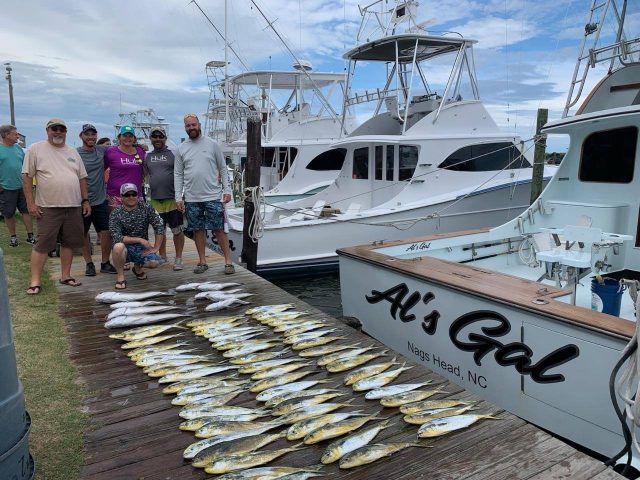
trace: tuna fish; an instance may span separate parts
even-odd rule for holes
[[[115,292],[105,292],[98,294],[95,298],[96,302],[112,304],[110,303],[133,301],[139,301],[162,296],[172,296],[172,293],[160,291],[155,291],[135,293]]]

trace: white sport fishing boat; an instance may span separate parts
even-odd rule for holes
[[[365,332],[480,396],[545,429],[619,462],[625,452],[637,463],[637,427],[620,420],[612,404],[612,397],[638,421],[636,309],[634,302],[640,278],[640,174],[638,131],[640,127],[640,38],[626,38],[623,28],[627,1],[606,0],[592,7],[563,118],[546,124],[544,133],[569,135],[570,146],[557,173],[535,203],[516,218],[496,228],[429,236],[339,250],[343,315],[359,319]],[[609,69],[572,117],[568,110],[578,102],[589,70],[602,64]],[[612,385],[624,349],[626,374],[618,374],[615,394]],[[606,37],[602,30],[606,19],[618,27],[614,35]]]
[[[330,149],[331,143],[340,138],[342,132],[348,133],[357,126],[353,116],[349,115],[343,124],[331,104],[340,104],[344,95],[345,73],[314,72],[308,62],[294,64],[293,71],[251,71],[234,76],[229,81],[232,96],[237,102],[246,104],[250,111],[257,113],[262,121],[262,158],[260,182],[269,203],[289,200],[312,194],[325,188],[336,178],[344,160],[344,153]],[[246,131],[240,138],[231,144],[232,148],[246,156]]]
[[[314,72],[308,62],[296,62],[292,71],[251,71],[230,77],[226,83],[219,70],[224,68],[224,62],[209,62],[206,69],[211,91],[205,126],[206,134],[218,141],[230,163],[240,172],[244,169],[247,153],[246,125],[248,117],[253,116],[261,120],[261,131],[262,159],[260,181],[267,203],[274,203],[291,200],[315,193],[330,185],[338,174],[344,160],[342,151],[330,150],[331,143],[341,137],[341,131],[350,132],[356,127],[356,120],[350,115],[344,125],[332,106],[341,104],[344,95],[345,77],[344,73]],[[228,98],[224,97],[228,84]]]
[[[343,114],[358,104],[374,103],[374,115],[345,138],[333,144],[332,149],[343,153],[345,160],[339,175],[329,187],[314,195],[264,210],[264,229],[258,250],[258,271],[265,273],[335,269],[337,264],[336,248],[365,242],[476,227],[494,226],[513,218],[529,205],[532,168],[525,154],[527,148],[518,136],[500,130],[480,100],[475,72],[472,47],[475,41],[457,36],[428,35],[412,22],[406,33],[396,33],[404,19],[415,20],[415,2],[398,2],[390,20],[380,19],[378,25],[388,25],[382,37],[368,40],[343,55],[349,61],[348,78],[352,77],[357,66],[381,67],[386,80],[382,87],[362,93],[351,93],[345,98]],[[243,218],[231,212],[229,216],[230,238],[237,248],[242,244]],[[443,73],[449,75],[439,94],[432,87]],[[367,19],[368,9],[383,3],[376,2],[363,10],[363,23]],[[547,168],[545,174],[547,180],[555,172],[555,168]],[[368,69],[365,78],[377,78]]]

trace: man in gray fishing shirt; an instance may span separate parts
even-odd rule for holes
[[[205,254],[206,230],[212,230],[223,252],[225,260],[224,274],[235,274],[227,235],[224,230],[225,215],[224,204],[231,200],[231,190],[225,160],[217,143],[212,139],[202,136],[201,126],[197,114],[189,113],[184,116],[185,130],[189,138],[180,145],[175,156],[174,177],[175,198],[178,209],[185,212],[189,230],[194,231],[194,239],[199,257],[199,262],[193,272],[197,274],[204,273],[208,268]]]
[[[145,156],[143,165],[145,174],[149,180],[151,199],[151,205],[161,217],[165,225],[168,225],[172,232],[175,251],[175,259],[173,270],[183,270],[182,255],[184,245],[183,222],[183,213],[179,211],[175,200],[174,181],[174,165],[175,159],[173,151],[167,147],[167,137],[163,127],[153,127],[150,132],[150,136],[154,149]],[[163,236],[163,241],[159,251],[160,256],[166,261],[166,236]]]
[[[83,125],[79,136],[83,144],[77,150],[81,157],[87,172],[87,184],[89,200],[91,207],[91,215],[84,218],[84,235],[83,256],[86,263],[85,276],[96,276],[96,270],[92,260],[88,233],[92,223],[100,238],[101,256],[101,264],[100,273],[116,274],[116,268],[110,263],[111,243],[109,229],[109,213],[106,195],[104,161],[104,153],[107,147],[102,145],[96,145],[97,137],[97,130],[95,126],[87,123]]]

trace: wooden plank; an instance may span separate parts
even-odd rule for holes
[[[208,476],[182,459],[183,449],[196,440],[192,433],[178,430],[180,408],[170,404],[172,396],[164,395],[157,379],[151,379],[135,366],[120,348],[121,342],[108,338],[109,332],[101,326],[110,308],[95,303],[94,296],[101,291],[112,290],[113,276],[100,275],[84,280],[81,288],[60,287],[61,315],[66,319],[70,341],[70,354],[79,369],[82,381],[87,389],[86,406],[90,415],[89,430],[85,434],[86,463],[80,478],[95,480],[121,478],[170,479],[201,479]],[[562,462],[575,463],[574,470],[601,474],[605,468],[602,464],[581,454],[511,414],[499,410],[428,369],[408,362],[413,368],[401,374],[395,383],[434,382],[427,388],[440,388],[447,391],[432,398],[458,398],[478,403],[479,412],[495,412],[500,420],[482,422],[468,429],[434,440],[420,442],[434,447],[426,449],[410,448],[389,458],[362,468],[344,471],[332,464],[322,469],[328,477],[350,479],[381,478],[406,479],[428,475],[435,478],[524,478],[562,470]],[[312,308],[242,268],[232,277],[221,275],[222,259],[212,258],[214,267],[197,279],[237,281],[247,290],[256,293],[251,299],[253,305],[289,302],[295,303],[298,309],[312,312],[310,317],[321,319],[347,338],[335,343],[383,346],[373,339]],[[314,366],[309,378],[326,379],[352,399],[351,409],[393,418],[392,426],[379,433],[376,442],[416,442],[417,427],[403,422],[397,409],[382,408],[377,401],[367,401],[361,393],[355,394],[342,384],[346,373],[332,374]],[[131,282],[127,291],[166,290],[195,279],[190,271],[161,271],[151,272],[148,282]],[[274,461],[274,465],[306,466],[318,463],[327,441],[293,453]],[[228,404],[252,407],[260,406],[252,393],[242,393]],[[196,351],[218,356],[206,340],[191,336],[190,343]],[[170,297],[177,305],[193,307],[192,291]],[[195,318],[226,315],[237,311],[210,314],[202,311],[203,305],[195,305]],[[267,448],[291,446],[291,442],[280,440]],[[537,454],[541,459],[532,459],[530,454]]]

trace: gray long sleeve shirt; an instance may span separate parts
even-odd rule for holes
[[[231,193],[226,164],[221,150],[216,142],[207,137],[201,136],[195,140],[189,139],[180,144],[175,155],[174,176],[175,199],[181,202],[183,195],[186,202],[203,202],[222,199],[222,193]]]

